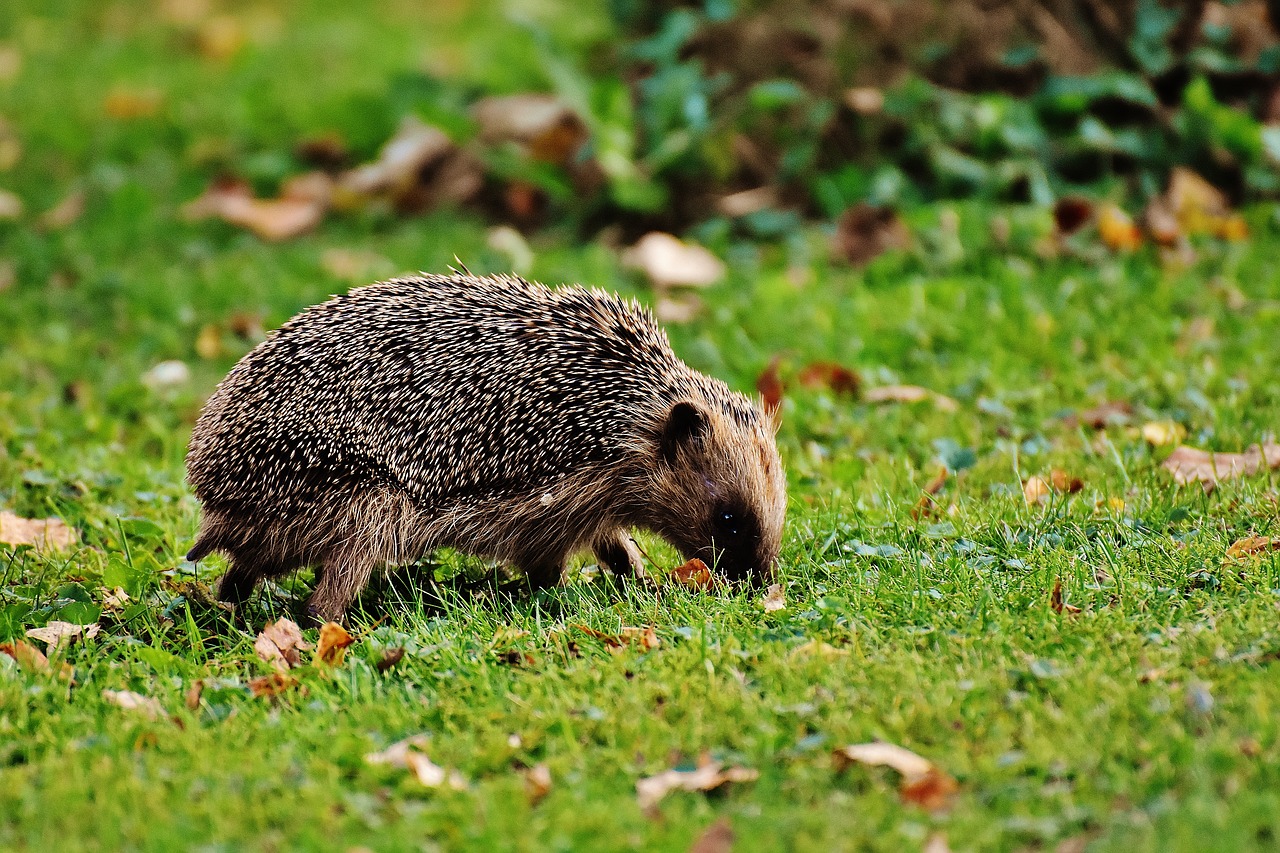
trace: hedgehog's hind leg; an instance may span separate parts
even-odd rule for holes
[[[307,615],[318,624],[328,621],[343,621],[348,607],[368,583],[379,561],[370,551],[354,548],[344,548],[331,553],[323,558],[318,574],[319,579],[316,587],[306,602]]]
[[[218,599],[237,607],[247,601],[259,581],[274,572],[266,571],[260,562],[242,553],[229,553],[229,566],[218,583],[217,594]]]
[[[644,557],[634,539],[626,529],[617,529],[610,532],[593,544],[592,549],[599,563],[620,577],[632,577],[639,581],[647,583],[653,581],[644,565]]]

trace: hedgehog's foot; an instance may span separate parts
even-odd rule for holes
[[[308,617],[318,625],[328,621],[342,622],[345,618],[346,610],[368,583],[377,563],[371,556],[346,551],[325,557],[319,570],[317,586],[308,599],[305,608]]]
[[[217,598],[238,608],[246,602],[251,595],[258,581],[265,575],[255,562],[238,555],[230,555],[229,567],[220,579],[217,589]]]
[[[635,541],[628,531],[620,529],[608,534],[593,545],[593,551],[599,564],[621,577],[629,577],[646,584],[653,584],[652,579],[645,567],[643,555]]]

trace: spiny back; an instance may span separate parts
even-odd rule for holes
[[[217,389],[195,427],[188,460],[189,476],[199,498],[209,506],[261,512],[266,506],[285,516],[307,508],[334,490],[374,482],[402,489],[424,507],[454,498],[524,493],[586,464],[617,462],[677,396],[692,394],[742,424],[756,417],[748,402],[714,380],[692,371],[675,357],[664,334],[647,312],[615,296],[575,287],[553,290],[512,277],[426,276],[393,280],[361,288],[304,311],[240,361]]]

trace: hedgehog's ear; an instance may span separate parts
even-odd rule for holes
[[[674,405],[666,416],[659,441],[659,451],[666,462],[673,462],[681,448],[686,448],[699,441],[705,436],[709,428],[708,416],[692,402],[679,402]]]

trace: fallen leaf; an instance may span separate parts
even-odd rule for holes
[[[641,808],[647,810],[655,806],[672,790],[692,791],[711,791],[727,783],[742,783],[756,780],[760,774],[755,769],[741,767],[725,767],[719,762],[703,757],[696,769],[687,771],[672,769],[654,776],[640,779],[636,784],[637,801]]]
[[[216,61],[227,61],[240,51],[246,40],[246,36],[243,25],[236,18],[229,15],[215,15],[201,22],[196,33],[196,46],[202,57]]]
[[[1206,486],[1211,487],[1222,481],[1255,474],[1261,471],[1280,467],[1280,444],[1269,443],[1264,445],[1253,445],[1243,453],[1211,452],[1180,446],[1162,463],[1162,467],[1170,471],[1178,484],[1183,485],[1193,482],[1201,482]]]
[[[44,672],[50,670],[50,665],[47,657],[34,646],[22,640],[14,640],[9,642],[0,643],[0,654],[4,654],[14,659],[21,668],[30,671]]]
[[[157,363],[140,377],[142,384],[153,390],[159,390],[176,387],[186,384],[190,379],[190,370],[184,361],[177,360],[168,360]]]
[[[784,388],[779,375],[780,356],[774,356],[756,380],[756,389],[761,395],[766,411],[774,411],[780,406],[783,398]]]
[[[146,696],[132,691],[124,691],[104,690],[102,695],[106,701],[128,711],[135,711],[151,719],[160,719],[166,716],[164,708],[155,698]]]
[[[83,625],[57,620],[52,620],[44,626],[30,629],[26,632],[26,636],[46,643],[49,652],[62,645],[68,644],[80,638],[91,639],[99,633],[101,627],[96,623]]]
[[[671,569],[671,575],[676,582],[687,588],[697,590],[709,590],[713,584],[714,580],[711,570],[703,561],[697,558],[693,558],[682,565]]]
[[[1082,227],[1093,217],[1093,204],[1089,199],[1077,196],[1068,196],[1060,199],[1055,203],[1053,214],[1055,225],[1059,233],[1063,235],[1070,235]]]
[[[852,264],[861,266],[886,251],[908,248],[912,241],[906,225],[893,209],[860,203],[845,210],[837,222],[833,246],[835,253]]]
[[[612,635],[601,632],[581,624],[573,624],[572,627],[601,641],[612,651],[620,650],[632,642],[636,642],[646,651],[660,646],[660,642],[652,626],[642,627],[622,627],[619,635]]]
[[[1181,424],[1174,421],[1167,421],[1150,422],[1143,425],[1141,429],[1141,433],[1145,441],[1153,447],[1159,447],[1179,443],[1186,435],[1186,428]]]
[[[693,843],[689,849],[689,853],[731,853],[735,835],[731,825],[727,818],[722,817],[705,829]]]
[[[642,271],[656,288],[677,287],[706,287],[718,281],[724,276],[726,269],[724,263],[709,251],[698,245],[684,242],[670,234],[662,232],[650,232],[623,253],[623,263],[630,268]]]
[[[843,100],[853,111],[862,115],[876,115],[882,110],[885,98],[882,90],[874,87],[856,87],[845,91]]]
[[[492,146],[507,143],[516,143],[532,160],[568,167],[576,158],[588,138],[587,126],[567,105],[552,95],[532,93],[485,97],[472,106],[472,115],[479,127],[481,140]]]
[[[1141,246],[1142,240],[1141,232],[1130,216],[1114,204],[1106,204],[1100,210],[1097,217],[1099,233],[1104,244],[1115,251],[1131,251]]]
[[[486,246],[504,256],[508,267],[514,272],[520,275],[527,275],[532,268],[534,261],[534,254],[527,241],[519,231],[510,226],[504,225],[491,228],[486,232]]]
[[[1039,476],[1031,476],[1024,484],[1024,499],[1029,506],[1034,506],[1042,503],[1052,495],[1052,488],[1046,480]]]
[[[1051,597],[1050,604],[1053,611],[1059,614],[1065,613],[1072,614],[1081,612],[1081,608],[1065,603],[1062,585],[1060,579],[1055,579],[1054,587],[1051,592]]]
[[[354,643],[355,639],[339,624],[335,622],[327,622],[321,627],[314,658],[316,662],[334,666],[342,665],[346,648]]]
[[[945,412],[955,412],[958,408],[956,401],[946,396],[915,385],[891,385],[868,389],[863,393],[863,398],[866,402],[874,404],[885,403],[915,403],[932,400],[936,408]]]
[[[698,316],[702,309],[702,302],[697,296],[685,295],[678,297],[673,297],[664,292],[657,297],[654,306],[654,314],[660,323],[667,324],[682,324],[689,323]]]
[[[660,647],[661,642],[657,637],[653,626],[637,627],[629,627],[625,626],[621,628],[620,635],[622,639],[639,645],[643,650],[648,651]]]
[[[550,793],[553,782],[549,767],[544,763],[540,763],[524,771],[524,788],[530,804],[535,805],[543,799]]]
[[[212,185],[204,194],[185,205],[182,210],[184,218],[193,221],[214,217],[219,218],[230,224],[248,229],[264,240],[279,241],[296,237],[316,227],[322,220],[329,204],[331,179],[322,172],[313,172],[293,179],[282,186],[280,198],[274,199],[259,199],[254,197],[250,188],[241,182],[223,182]]]
[[[837,770],[842,770],[854,763],[875,766],[886,766],[898,772],[902,777],[899,789],[900,798],[905,802],[919,805],[928,810],[935,811],[945,807],[953,794],[959,789],[954,779],[926,759],[900,746],[881,742],[844,746],[835,752]]]
[[[1182,243],[1183,234],[1177,216],[1163,197],[1156,197],[1149,202],[1143,214],[1143,221],[1147,231],[1155,242],[1164,247],[1173,247]]]
[[[6,511],[0,511],[0,543],[14,546],[29,545],[38,549],[65,550],[71,548],[78,540],[77,531],[58,518],[49,518],[40,520],[23,518]]]
[[[732,218],[743,217],[778,205],[779,199],[775,188],[767,186],[737,192],[721,197],[716,204],[717,211],[723,215]]]
[[[21,199],[15,194],[6,190],[0,189],[0,221],[7,220],[17,220],[22,216],[24,209],[24,205]]]
[[[1273,550],[1280,550],[1280,538],[1267,536],[1250,536],[1241,539],[1232,544],[1226,551],[1226,558],[1238,559],[1248,556],[1257,556]]]
[[[1248,238],[1247,226],[1242,218],[1231,213],[1226,195],[1192,170],[1182,167],[1175,167],[1171,172],[1169,185],[1164,197],[1182,232],[1187,235],[1208,234],[1226,239],[1238,240]]]
[[[249,682],[251,694],[254,698],[273,698],[282,694],[299,683],[297,679],[283,672],[274,672],[267,675],[254,678]]]
[[[1071,414],[1064,418],[1064,423],[1071,428],[1081,424],[1099,430],[1115,425],[1123,425],[1129,421],[1133,412],[1131,404],[1123,401],[1107,401],[1095,407]]]
[[[124,608],[132,599],[122,587],[116,587],[112,589],[101,588],[102,595],[103,609],[109,612],[118,612]]]
[[[1073,476],[1061,469],[1052,469],[1050,473],[1049,483],[1055,492],[1069,494],[1073,494],[1082,490],[1084,486],[1083,479]]]
[[[405,120],[392,138],[385,143],[375,161],[359,166],[340,175],[335,189],[334,206],[344,210],[360,210],[376,199],[385,199],[401,211],[421,211],[444,204],[462,204],[474,198],[483,187],[483,167],[473,156],[458,148],[441,129],[412,118]]]
[[[762,606],[766,612],[776,612],[784,610],[786,606],[786,602],[783,585],[774,583],[770,585],[762,599]]]
[[[946,835],[942,832],[934,832],[929,835],[923,848],[921,853],[952,853]],[[1060,851],[1055,850],[1055,853],[1062,853]]]
[[[375,666],[379,672],[385,672],[398,664],[403,658],[406,650],[402,647],[394,647],[384,651]]]
[[[933,496],[940,492],[944,486],[949,476],[949,469],[943,464],[936,476],[925,487],[921,496],[912,510],[911,514],[914,519],[926,518],[932,515],[936,502]]]
[[[837,394],[841,393],[856,397],[860,387],[860,378],[855,372],[841,365],[831,362],[815,362],[806,366],[797,377],[797,381],[804,387],[827,387]]]
[[[303,638],[299,626],[288,618],[282,618],[274,622],[267,624],[257,637],[254,646],[255,652],[261,660],[270,664],[280,672],[286,672],[301,662],[300,651],[312,648]]]
[[[204,683],[203,679],[196,679],[185,694],[184,703],[188,710],[195,711],[199,709],[204,687]]]
[[[163,93],[157,88],[133,88],[125,86],[117,86],[110,90],[103,103],[104,112],[111,118],[126,120],[151,117],[157,113],[163,101]]]
[[[379,752],[366,754],[365,759],[367,763],[408,769],[413,773],[421,784],[429,788],[438,788],[446,785],[456,790],[466,789],[466,781],[458,771],[441,767],[431,762],[423,751],[430,740],[424,735],[416,735],[398,742]]]
[[[41,215],[38,225],[47,230],[61,230],[71,225],[83,215],[86,206],[87,194],[83,189],[78,189],[71,192],[54,206]]]

